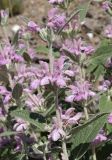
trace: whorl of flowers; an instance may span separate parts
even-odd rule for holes
[[[0,153],[4,160],[8,158],[3,155],[7,153],[15,158],[22,157],[28,159],[29,157],[50,160],[56,159],[65,160],[74,159],[75,149],[86,144],[89,149],[88,156],[93,158],[95,160],[95,150],[111,140],[112,111],[111,106],[112,108],[112,76],[111,72],[112,62],[112,55],[108,56],[112,47],[108,43],[107,47],[104,43],[101,47],[86,42],[85,38],[82,36],[80,14],[81,10],[76,11],[73,15],[69,14],[69,7],[72,0],[49,0],[48,2],[54,7],[49,11],[46,22],[39,26],[35,21],[28,21],[25,26],[21,26],[16,34],[13,38],[9,36],[7,30],[8,16],[8,12],[2,10],[0,13],[1,17],[1,24],[4,34],[4,36],[0,43]],[[103,34],[108,42],[110,42],[112,38],[112,25],[110,24],[104,29]],[[37,35],[37,39],[41,38],[36,47],[31,45],[32,35]],[[106,0],[103,4],[103,8],[110,13],[111,5]],[[41,55],[46,52],[45,59]],[[84,1],[78,1],[79,4],[84,3]],[[17,36],[17,40],[15,40],[15,36]],[[79,152],[83,152],[79,148]],[[103,51],[105,54],[103,57]]]

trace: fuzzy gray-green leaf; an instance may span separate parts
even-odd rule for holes
[[[11,114],[12,116],[21,118],[22,119],[26,121],[27,123],[28,121],[30,125],[31,124],[37,127],[39,131],[44,131],[44,127],[45,127],[43,123],[39,123],[37,118],[36,121],[27,110],[14,110],[16,111],[12,111]]]
[[[95,137],[98,133],[99,131],[104,125],[107,119],[108,113],[104,113],[99,115],[98,115],[90,121],[87,123],[74,129],[74,131],[72,133],[73,135],[70,141],[72,144],[71,151],[70,160],[75,160],[75,158],[79,158],[83,156],[83,154],[87,151],[90,144]]]

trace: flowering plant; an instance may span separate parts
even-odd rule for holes
[[[81,159],[96,160],[107,159],[111,156],[111,152],[108,148],[112,146],[111,138],[112,134],[112,86],[111,76],[112,58],[112,46],[111,42],[112,34],[112,24],[110,24],[104,29],[103,34],[104,40],[97,46],[92,45],[87,43],[85,39],[81,35],[81,30],[88,10],[91,3],[91,1],[79,1],[74,11],[70,13],[70,9],[69,8],[73,2],[73,0],[49,0],[48,2],[54,7],[49,11],[46,22],[47,23],[40,26],[35,22],[31,21],[27,21],[25,26],[21,26],[14,36],[10,37],[9,38],[7,25],[8,23],[8,15],[7,11],[1,10],[1,25],[4,33],[4,37],[0,43],[0,154],[1,160],[7,159],[20,160],[30,160],[34,159],[39,160],[77,160]],[[112,5],[110,1],[99,2],[99,4],[110,16],[112,9]],[[33,48],[30,43],[30,40],[33,34],[34,34],[43,41],[43,43]],[[40,53],[46,53],[47,59],[39,60],[38,55]]]

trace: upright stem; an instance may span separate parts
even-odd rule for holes
[[[92,147],[92,154],[93,160],[97,160],[96,156],[95,147]]]
[[[86,106],[84,106],[84,110],[85,118],[87,121],[89,118],[88,112]]]
[[[44,160],[48,160],[46,158],[46,154],[44,152],[44,158],[43,156]]]
[[[68,157],[67,149],[65,140],[63,140],[62,143],[62,148],[65,159],[65,160],[69,160]]]
[[[57,119],[59,128],[62,129],[63,129],[62,122],[61,118],[60,111],[58,103],[59,103],[58,100],[58,89],[56,88],[55,92],[54,90],[55,96],[55,100],[56,114]],[[51,38],[51,42],[49,44],[49,63],[50,73],[53,74],[54,60],[53,51],[52,38]],[[69,160],[68,157],[67,149],[66,145],[65,138],[63,138],[62,143],[62,147],[63,153],[65,157],[65,160]],[[51,29],[51,33],[52,34],[52,31]],[[51,35],[51,37],[53,36]]]
[[[58,104],[58,89],[56,89],[55,96],[56,97],[55,100],[56,111],[56,115],[59,127],[62,129],[63,129],[62,126],[63,128],[62,123],[59,107]],[[62,148],[65,159],[65,160],[69,160],[68,157],[67,149],[66,144],[65,138],[63,138],[62,143]]]
[[[53,53],[53,47],[52,49],[53,45],[52,47],[52,42],[50,42],[49,47],[49,64],[51,75],[53,72],[53,67],[54,61],[54,57],[52,51]]]

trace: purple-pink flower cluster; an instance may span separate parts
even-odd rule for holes
[[[49,3],[54,4],[60,4],[65,1],[63,0],[49,0]]]
[[[1,41],[0,48],[0,125],[0,147],[2,149],[11,144],[11,151],[18,154],[22,152],[26,156],[28,153],[28,157],[33,156],[31,157],[39,156],[45,159],[53,160],[52,146],[60,150],[58,154],[56,149],[55,159],[59,159],[61,155],[63,160],[68,160],[69,158],[70,149],[76,139],[72,143],[71,140],[69,145],[65,142],[75,136],[75,132],[80,134],[81,129],[86,127],[88,128],[98,121],[103,115],[107,115],[107,121],[105,117],[106,126],[97,124],[96,129],[98,131],[95,136],[91,139],[90,143],[94,150],[103,142],[107,142],[110,132],[108,128],[112,125],[112,114],[102,113],[103,107],[101,102],[102,96],[105,96],[104,100],[104,105],[111,106],[111,94],[112,76],[111,74],[112,58],[108,56],[108,52],[104,55],[108,57],[103,59],[97,59],[97,49],[95,52],[95,46],[90,43],[88,44],[83,36],[81,36],[80,15],[79,17],[80,12],[72,17],[69,13],[68,7],[72,0],[48,0],[49,3],[53,5],[53,8],[49,11],[46,22],[40,26],[36,22],[32,21],[27,22],[26,26],[21,26],[17,33],[18,38],[15,44],[12,39],[10,41],[8,34],[4,33],[5,38]],[[1,23],[4,32],[6,31],[6,24],[8,16],[7,12],[1,10]],[[112,26],[110,23],[105,29],[103,33],[105,37],[112,39]],[[32,36],[38,36],[37,39],[41,38],[36,47],[31,45]],[[103,7],[107,12],[110,8],[110,4],[106,0],[103,4]],[[41,53],[46,53],[45,58],[41,57]],[[81,144],[87,143],[81,139]],[[104,73],[100,72],[103,67]],[[9,131],[9,135],[7,137],[7,131]],[[78,1],[79,4],[84,1]],[[105,102],[106,97],[109,100]],[[96,116],[99,112],[100,115]],[[103,56],[103,50],[101,50]],[[97,128],[99,125],[99,131]]]

